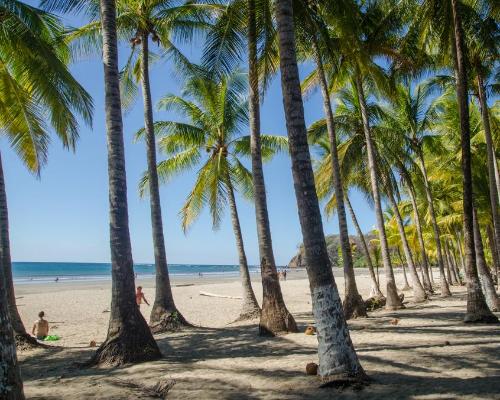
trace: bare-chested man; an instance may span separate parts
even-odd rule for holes
[[[32,330],[32,334],[39,340],[44,340],[44,338],[48,335],[49,329],[49,325],[48,321],[44,319],[44,313],[42,310],[38,315],[40,319],[36,321],[33,326]]]
[[[136,302],[139,307],[142,303],[143,300],[148,306],[150,305],[146,298],[145,297],[144,293],[142,291],[142,287],[140,286],[137,287],[136,296]]]

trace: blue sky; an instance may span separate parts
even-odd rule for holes
[[[93,128],[81,126],[81,137],[75,153],[65,151],[55,137],[50,146],[49,161],[39,180],[29,174],[4,139],[0,142],[5,172],[9,207],[12,256],[14,261],[52,261],[109,262],[107,167],[106,140],[104,126],[104,111],[103,72],[99,58],[79,62],[72,66],[73,73],[94,98],[95,107]],[[219,231],[212,231],[210,218],[205,212],[185,236],[180,226],[179,211],[194,181],[194,171],[180,176],[161,189],[167,256],[170,263],[237,264],[235,245],[228,212]],[[264,166],[273,243],[277,264],[286,264],[293,255],[302,239],[299,224],[289,158],[283,154]],[[144,142],[133,143],[133,133],[143,126],[142,102],[140,98],[134,108],[124,116],[124,131],[126,151],[130,227],[134,262],[153,262],[153,253],[148,199],[139,199],[137,185],[146,165]],[[261,109],[262,133],[286,135],[285,123],[279,77],[277,75],[268,91]],[[247,255],[251,265],[259,262],[254,211],[252,204],[243,199],[237,198]],[[152,90],[155,101],[168,92],[179,93],[178,80],[172,73],[172,66],[167,63],[160,63],[154,66],[152,73]],[[373,212],[359,193],[351,192],[351,199],[363,230],[371,230],[375,223]],[[306,120],[308,124],[323,116],[319,93],[315,93],[305,101]],[[323,219],[325,233],[338,233],[337,219]],[[190,57],[196,57],[202,43],[197,43],[187,50]],[[120,61],[124,61],[130,48],[120,47]],[[155,111],[155,119],[166,118],[166,113]],[[355,232],[349,220],[350,234]],[[301,73],[306,73],[306,67],[301,67]]]

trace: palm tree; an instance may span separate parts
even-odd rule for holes
[[[315,185],[308,144],[295,46],[292,0],[276,0],[275,11],[279,40],[281,81],[292,166],[292,170],[306,259],[312,298],[312,306],[318,333],[319,374],[325,383],[336,381],[365,380],[365,374],[352,344],[329,260]]]
[[[49,126],[51,126],[66,148],[74,149],[78,134],[77,114],[90,124],[92,117],[92,99],[71,75],[67,68],[68,48],[57,39],[62,33],[62,26],[55,16],[16,1],[0,5],[2,27],[0,48],[2,53],[0,70],[2,98],[0,102],[0,130],[8,139],[12,147],[18,154],[29,171],[38,176],[46,160],[49,137]],[[0,190],[0,268],[4,276],[11,321],[17,343],[25,345],[37,345],[36,341],[27,333],[16,306],[11,264],[7,197],[2,167]]]
[[[124,153],[123,130],[119,81],[116,19],[115,0],[100,0],[100,7],[103,47],[106,127],[108,138],[108,159],[111,255],[112,269],[112,292],[111,311],[107,338],[93,357],[91,363],[118,365],[131,362],[140,362],[160,358],[161,354],[152,334],[135,301],[135,290],[133,264],[128,221],[127,191]]]
[[[356,106],[350,107],[356,102],[351,92],[345,88],[336,93],[338,102],[336,110],[336,114],[333,118],[333,123],[339,136],[338,151],[340,174],[342,179],[345,202],[350,214],[358,235],[361,239],[372,281],[371,296],[384,297],[381,291],[375,274],[367,244],[359,225],[358,221],[348,197],[348,187],[357,187],[369,196],[369,190],[360,182],[359,175],[365,176],[364,165],[360,168],[363,138],[363,130]],[[308,130],[308,138],[319,158],[315,170],[315,178],[316,188],[319,199],[330,197],[325,205],[325,214],[330,215],[338,208],[336,193],[332,184],[333,168],[331,146],[326,119],[322,119],[313,123]]]
[[[464,182],[457,181],[456,177],[460,176],[459,172],[463,166],[463,138],[457,134],[461,131],[462,114],[460,110],[460,102],[454,94],[454,87],[449,87],[440,98],[435,101],[434,112],[431,122],[431,129],[445,139],[440,142],[443,147],[442,154],[437,157],[435,169],[437,170],[436,177],[442,180],[440,196],[446,195],[446,191],[454,188],[463,188]],[[467,251],[465,251],[465,272],[468,295],[468,304],[465,318],[466,322],[476,322],[477,317],[481,320],[490,321],[496,320],[496,318],[487,307],[481,288],[477,268],[473,268],[475,264],[467,264]],[[474,129],[472,137],[477,138],[480,132],[480,116],[476,107],[467,105],[468,121],[472,120]],[[487,176],[487,171],[483,171],[486,164],[484,159],[479,162],[475,161],[483,152],[476,151],[476,157],[471,159],[475,164],[475,169],[478,173],[473,177],[477,189],[481,176]],[[463,201],[463,192],[461,196],[458,190],[453,193],[460,218],[456,221],[458,225],[465,212],[465,205]],[[481,193],[487,193],[483,185],[481,190],[476,190],[475,202],[479,201]],[[464,229],[464,248],[466,248],[466,239],[465,224]],[[460,161],[455,156],[456,154],[461,156]],[[458,137],[461,137],[460,143],[456,142]],[[451,204],[450,200],[445,200],[446,203]],[[483,169],[478,169],[480,164]],[[475,256],[475,247],[473,252]]]
[[[331,164],[332,179],[336,200],[338,221],[345,281],[345,294],[343,305],[346,319],[361,317],[367,317],[364,301],[358,291],[355,278],[351,248],[347,224],[347,218],[344,203],[344,193],[337,144],[337,136],[327,79],[324,67],[323,55],[319,45],[322,38],[328,42],[330,38],[325,32],[327,31],[317,9],[313,6],[303,10],[299,17],[303,22],[303,27],[300,31],[300,35],[305,47],[308,43],[312,44],[312,57],[316,65],[318,81],[322,95],[328,141],[330,152],[329,156]]]
[[[270,75],[277,71],[277,51],[276,34],[273,22],[271,1],[241,0],[233,0],[228,4],[226,12],[216,22],[214,28],[209,32],[203,56],[204,65],[217,74],[229,74],[241,59],[246,42],[248,62],[249,100],[249,119],[251,143],[252,173],[256,221],[263,292],[263,299],[259,330],[262,335],[275,335],[295,330],[295,322],[291,323],[293,317],[286,308],[279,283],[273,249],[267,205],[267,201],[262,164],[260,123],[260,98],[266,87]]]
[[[259,316],[260,312],[251,284],[235,198],[235,191],[240,191],[244,196],[252,198],[253,190],[250,173],[239,158],[251,154],[251,136],[241,134],[248,121],[248,104],[244,96],[246,75],[237,72],[216,80],[210,78],[208,73],[200,73],[187,77],[182,96],[168,95],[160,101],[159,107],[168,110],[174,109],[188,118],[189,122],[162,121],[155,123],[155,131],[160,137],[159,141],[161,150],[169,157],[158,164],[158,171],[161,182],[167,182],[173,175],[195,166],[201,164],[194,187],[187,199],[181,213],[183,229],[186,231],[205,206],[209,208],[214,228],[219,228],[225,204],[229,203],[231,218],[237,246],[243,289],[243,302],[241,314],[238,319],[250,319]],[[264,159],[269,159],[277,151],[286,146],[286,139],[282,137],[261,135],[261,149]],[[204,151],[207,155],[206,160],[202,155]]]
[[[441,57],[443,65],[451,66],[455,76],[455,86],[458,108],[461,143],[461,164],[462,184],[464,240],[465,256],[465,269],[467,285],[467,311],[464,318],[465,322],[489,322],[497,320],[488,309],[480,288],[477,272],[473,227],[473,201],[471,159],[468,86],[467,49],[462,19],[462,14],[468,17],[468,9],[466,5],[455,0],[440,1],[432,0],[426,0],[419,6],[414,25],[420,33],[420,42],[427,46],[431,44]],[[410,32],[414,29],[410,27]]]
[[[136,80],[141,82],[143,99],[146,149],[149,180],[149,193],[156,274],[156,294],[150,317],[150,324],[154,333],[178,328],[178,324],[187,325],[186,321],[175,305],[170,284],[163,231],[162,213],[156,164],[156,146],[153,128],[153,108],[151,96],[150,74],[150,63],[153,53],[150,49],[150,40],[162,47],[164,51],[178,62],[187,65],[184,58],[173,42],[173,37],[181,37],[188,41],[195,31],[204,27],[205,14],[218,7],[205,4],[172,2],[163,0],[117,0],[117,33],[119,38],[128,40],[133,48],[122,74],[122,102],[129,107],[137,95]],[[70,37],[80,48],[86,50],[94,45],[99,49],[100,45],[94,40],[102,34],[97,14],[93,21],[71,33]],[[136,50],[139,46],[141,50],[139,55]]]
[[[38,175],[47,158],[47,149],[49,138],[49,127],[53,128],[65,147],[73,149],[78,137],[78,126],[76,115],[81,116],[86,123],[90,124],[92,119],[92,99],[71,75],[67,67],[68,53],[66,46],[58,40],[62,32],[62,27],[58,19],[52,15],[18,1],[0,2],[0,21],[3,28],[0,34],[0,87],[2,94],[0,101],[0,132],[5,136],[30,172]],[[22,345],[38,345],[27,332],[17,310],[12,275],[10,248],[8,207],[3,167],[0,156],[0,317],[1,322],[0,343],[0,397],[7,399],[24,399],[23,388],[16,357],[15,342]]]

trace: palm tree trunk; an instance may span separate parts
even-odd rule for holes
[[[323,107],[325,115],[330,146],[330,152],[332,167],[332,173],[334,189],[337,201],[337,211],[344,273],[345,287],[345,295],[343,303],[344,311],[346,319],[349,319],[367,316],[365,304],[357,288],[355,277],[345,209],[344,204],[344,193],[341,176],[337,145],[337,141],[333,116],[332,108],[329,95],[327,82],[319,49],[315,37],[312,41],[315,61],[318,70],[319,80],[323,101]]]
[[[476,257],[474,243],[473,220],[473,196],[472,181],[470,135],[467,77],[465,54],[465,46],[460,17],[457,7],[457,0],[452,0],[451,5],[453,15],[454,41],[456,61],[455,62],[456,86],[460,125],[461,139],[463,198],[463,215],[465,258],[467,289],[467,311],[463,321],[468,322],[497,322],[498,318],[491,313],[487,306],[480,286],[476,264]]]
[[[445,275],[444,263],[441,244],[440,237],[440,230],[437,221],[436,214],[434,208],[432,192],[430,186],[428,179],[427,171],[423,154],[421,148],[418,153],[426,195],[430,214],[436,247],[437,254],[437,258],[438,266],[440,274],[440,285],[441,297],[446,297],[451,296],[451,293]]]
[[[425,246],[422,227],[416,199],[415,190],[412,183],[409,183],[408,186],[409,190],[408,191],[412,206],[413,210],[415,227],[416,227],[419,244],[421,255],[422,263],[422,267],[423,285],[426,291],[433,293],[433,290],[429,273],[429,264]]]
[[[164,237],[156,157],[156,148],[150,83],[149,74],[149,33],[141,33],[142,48],[141,55],[141,79],[143,95],[145,132],[147,156],[149,190],[152,231],[156,274],[156,287],[155,298],[150,317],[150,325],[153,333],[177,330],[179,326],[187,324],[184,318],[175,305],[170,283]]]
[[[384,297],[380,289],[380,287],[376,277],[371,257],[367,243],[364,235],[359,225],[358,221],[351,204],[348,196],[346,193],[345,198],[345,203],[348,209],[353,223],[357,232],[358,237],[360,238],[363,250],[367,263],[370,275],[372,282],[372,287],[370,296],[380,297]]]
[[[109,197],[110,217],[110,238],[112,273],[112,294],[109,326],[106,340],[97,351],[90,362],[92,364],[118,365],[152,360],[160,358],[161,354],[149,328],[136,303],[133,264],[128,221],[128,209],[122,120],[119,84],[117,39],[116,28],[116,12],[114,0],[100,0],[101,22],[102,26],[105,98],[106,125],[108,148]]]
[[[239,258],[240,275],[243,289],[242,297],[243,299],[241,312],[237,320],[245,320],[257,318],[260,316],[261,311],[252,288],[250,275],[244,245],[234,192],[233,186],[229,177],[227,179],[227,187],[231,218],[233,230],[235,236],[237,249]]]
[[[448,243],[448,245],[450,257],[452,269],[454,275],[458,285],[462,285],[462,283],[459,271],[456,255],[456,250],[454,247],[453,241],[451,239]]]
[[[478,93],[480,109],[485,137],[486,142],[488,175],[490,201],[490,205],[493,225],[494,238],[496,243],[500,243],[500,216],[498,211],[499,201],[495,177],[495,167],[496,159],[494,146],[491,132],[488,108],[485,90],[485,86],[481,72],[481,68],[479,65],[477,68]],[[497,263],[500,258],[499,248],[493,258]],[[495,268],[498,269],[498,264],[495,264]]]
[[[498,166],[498,161],[495,161],[494,165],[495,173],[495,179],[497,191],[497,196],[500,200],[500,174]]]
[[[449,282],[453,285],[459,285],[458,277],[457,276],[453,265],[453,261],[451,256],[451,252],[448,243],[447,239],[444,239],[444,246],[446,258],[447,259],[448,269],[450,274],[450,278]]]
[[[401,267],[403,272],[404,286],[402,290],[405,291],[410,290],[411,288],[408,281],[406,272],[405,268],[405,264],[402,256],[400,252],[399,246],[397,246],[396,249]]]
[[[379,235],[382,258],[385,272],[386,282],[386,309],[393,310],[404,307],[398,295],[394,275],[393,269],[391,264],[389,248],[386,235],[380,194],[379,181],[377,171],[374,145],[372,139],[368,118],[366,102],[361,74],[358,69],[355,76],[356,86],[359,99],[363,123],[366,145],[371,186],[374,203],[376,218]]]
[[[258,68],[257,47],[256,5],[254,0],[248,0],[248,37],[249,73],[249,118],[251,142],[252,173],[257,231],[263,292],[262,308],[259,325],[259,331],[261,335],[275,335],[297,331],[295,320],[286,307],[279,282],[272,244],[272,239],[267,205],[267,201],[261,154],[259,76]]]
[[[23,385],[16,353],[16,343],[14,337],[14,331],[11,321],[12,307],[9,306],[13,303],[8,298],[13,292],[13,288],[9,289],[12,278],[11,270],[6,270],[7,264],[10,266],[10,253],[5,254],[5,250],[9,250],[9,246],[5,246],[8,241],[8,229],[7,208],[3,170],[0,157],[0,238],[1,242],[0,253],[0,329],[0,398],[8,400],[24,400]],[[6,263],[8,257],[9,262]],[[16,314],[18,315],[16,307]]]
[[[426,300],[427,296],[418,276],[418,274],[414,262],[412,254],[406,235],[404,228],[404,224],[396,202],[395,201],[392,193],[388,193],[388,198],[394,213],[405,257],[406,258],[412,282],[413,294],[413,302],[422,302]],[[399,254],[399,247],[398,252]],[[405,278],[406,280],[406,273]]]
[[[458,230],[455,231],[456,247],[457,247],[459,252],[460,260],[461,267],[465,276],[465,258],[464,256],[462,247],[460,234]]]
[[[277,0],[275,9],[279,42],[280,65],[283,99],[292,165],[292,171],[305,252],[307,270],[311,291],[313,312],[317,329],[319,365],[319,375],[324,383],[343,381],[364,380],[366,376],[355,351],[350,336],[328,255],[314,179],[308,143],[295,47],[295,41],[292,0]]]
[[[479,278],[486,302],[490,311],[500,311],[500,300],[497,295],[493,281],[486,263],[482,238],[479,223],[477,217],[477,212],[475,208],[473,218],[475,247],[477,259],[477,266]]]
[[[497,256],[498,252],[497,250],[498,248],[497,244],[495,240],[494,233],[492,228],[491,225],[488,225],[487,232],[488,236],[488,240],[491,253],[492,253],[493,263],[494,281],[496,281],[498,285],[499,283],[500,285],[500,272],[499,257]]]
[[[12,266],[10,249],[9,226],[8,208],[2,160],[0,155],[0,273],[2,273],[5,280],[6,294],[10,317],[10,322],[13,328],[16,345],[23,347],[39,347],[41,346],[26,330],[19,313],[16,303],[12,272]]]
[[[448,254],[446,250],[446,242],[445,242],[443,250],[444,252],[443,257],[444,255],[444,262],[446,275],[446,279],[449,285],[455,285],[455,282],[453,282],[450,269],[451,270],[449,262],[449,258]]]

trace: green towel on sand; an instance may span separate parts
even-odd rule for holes
[[[49,336],[45,336],[44,341],[56,341],[60,340],[60,337],[57,335],[47,335]]]

